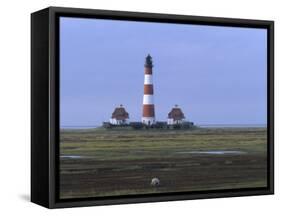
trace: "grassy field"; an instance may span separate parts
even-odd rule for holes
[[[60,158],[60,198],[75,198],[120,195],[186,191],[192,191],[239,188],[262,187],[266,186],[266,163],[267,159],[266,148],[266,128],[239,128],[179,130],[131,130],[121,129],[108,130],[100,128],[83,130],[79,129],[68,130],[64,129],[61,131]],[[154,176],[160,180],[160,186],[151,186],[151,180]]]

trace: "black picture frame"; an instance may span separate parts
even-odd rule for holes
[[[274,21],[224,18],[194,16],[163,14],[131,12],[102,10],[84,9],[54,7],[50,7],[31,14],[31,20],[31,201],[48,208],[55,208],[85,206],[117,204],[148,202],[170,201],[175,200],[184,200],[241,196],[274,194]],[[182,192],[162,194],[144,195],[130,195],[115,197],[83,198],[75,199],[60,200],[58,196],[59,178],[59,78],[59,31],[58,20],[60,16],[94,18],[121,20],[128,20],[154,22],[191,24],[240,27],[259,28],[263,28],[267,29],[267,107],[268,144],[267,149],[268,168],[267,178],[268,186],[263,188],[216,190],[193,192]]]

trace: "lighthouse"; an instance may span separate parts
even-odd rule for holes
[[[143,102],[143,106],[142,123],[146,125],[153,125],[155,122],[155,113],[154,109],[153,92],[153,86],[152,71],[153,65],[152,61],[152,57],[148,54],[148,55],[146,58],[144,68],[144,89]]]

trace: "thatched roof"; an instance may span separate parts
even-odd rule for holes
[[[119,120],[124,120],[129,118],[129,116],[128,111],[127,113],[125,109],[121,104],[120,107],[115,108],[114,112],[112,114],[112,118]]]
[[[168,118],[176,120],[181,120],[185,118],[184,114],[181,109],[176,106],[168,113]]]

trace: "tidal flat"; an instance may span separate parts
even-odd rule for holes
[[[190,130],[163,130],[155,129],[141,130],[109,129],[97,128],[95,129],[62,129],[60,137],[60,198],[64,199],[71,198],[80,198],[158,193],[204,191],[210,190],[267,187],[267,128],[198,128]],[[161,181],[157,187],[151,185],[151,179],[157,178]]]

